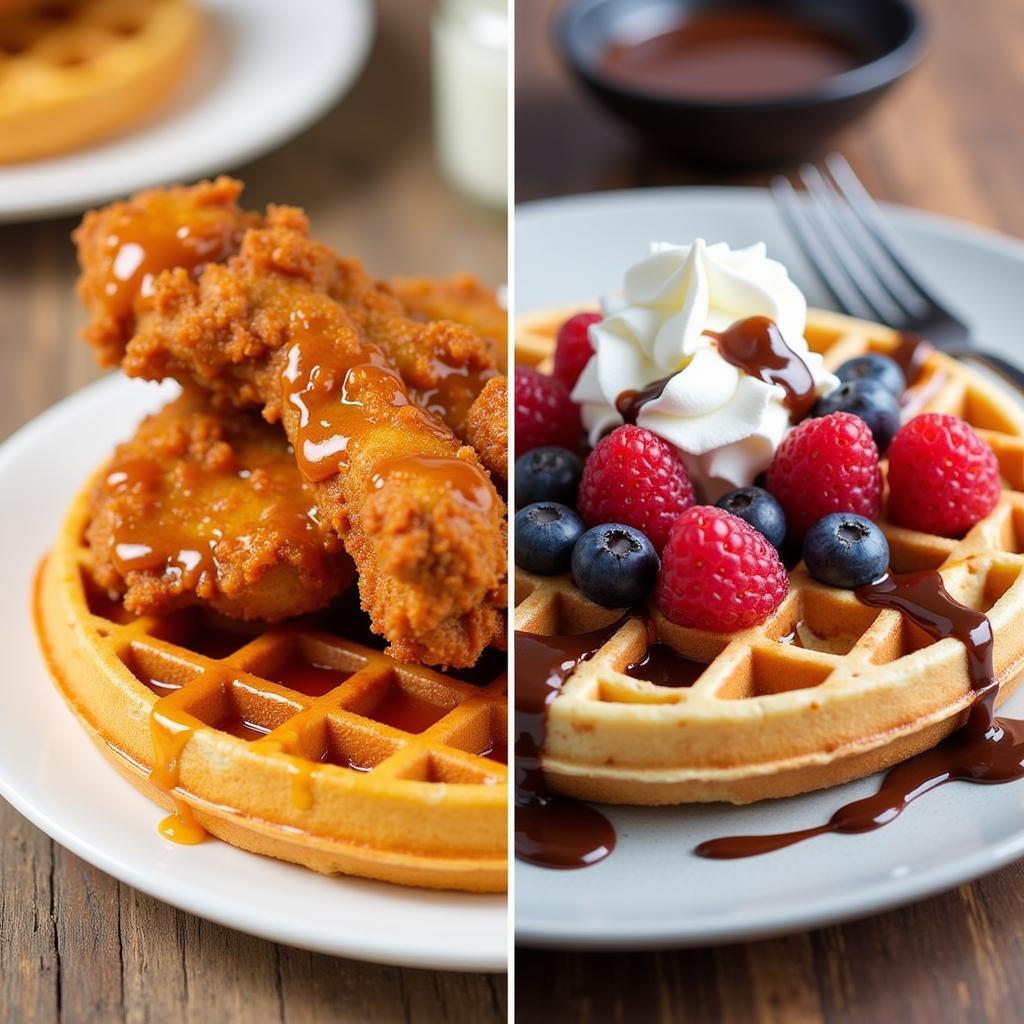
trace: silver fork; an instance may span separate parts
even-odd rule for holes
[[[807,197],[802,201],[788,179],[780,176],[773,180],[772,192],[782,218],[843,313],[878,321],[905,333],[921,336],[947,355],[979,362],[1024,394],[1024,372],[995,353],[978,346],[968,325],[944,308],[912,269],[901,245],[878,208],[845,159],[836,153],[825,158],[826,172],[808,163],[798,172]]]

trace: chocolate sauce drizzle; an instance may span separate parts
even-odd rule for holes
[[[770,852],[818,835],[829,833],[864,833],[893,821],[913,800],[950,781],[996,784],[1024,779],[1024,721],[996,717],[993,710],[999,685],[993,670],[993,636],[988,617],[955,601],[948,593],[937,571],[887,577],[856,592],[860,599],[871,606],[897,609],[937,641],[952,637],[964,643],[973,699],[965,724],[933,749],[927,750],[890,769],[876,794],[841,806],[825,824],[798,831],[769,835],[725,837],[699,844],[694,853],[712,859],[732,859]]]
[[[786,394],[785,402],[795,422],[809,412],[816,399],[816,390],[813,376],[804,360],[788,346],[774,321],[765,316],[753,316],[738,321],[722,332],[707,331],[703,333],[715,340],[718,352],[728,363],[769,384],[781,386]],[[616,400],[616,408],[626,423],[635,423],[641,409],[649,402],[659,397],[674,373],[641,389],[623,391]]]
[[[573,670],[596,653],[633,613],[631,613],[598,630],[578,635],[544,636],[517,631],[515,636],[516,674],[515,701],[515,851],[520,859],[548,868],[580,868],[600,862],[611,853],[616,843],[615,829],[603,814],[580,801],[550,792],[539,761],[545,733],[547,709]]]
[[[659,640],[650,644],[641,658],[626,667],[625,674],[633,678],[650,682],[663,687],[683,688],[692,686],[708,666],[688,658],[676,651],[671,645]]]

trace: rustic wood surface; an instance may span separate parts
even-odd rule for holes
[[[404,970],[315,955],[249,937],[176,910],[115,881],[62,849],[0,800],[0,1020],[90,1022],[254,1021],[453,1022],[496,1024],[506,1019],[506,976]],[[320,123],[273,154],[238,170],[253,206],[276,200],[305,205],[321,238],[360,256],[375,273],[439,273],[471,268],[492,284],[505,279],[505,217],[476,207],[449,191],[436,169],[431,144],[427,0],[379,0],[379,31],[371,60],[354,90]],[[76,269],[69,237],[75,218],[0,228],[0,438],[5,436],[60,398],[100,375],[78,335],[83,317],[72,292]]]
[[[746,1022],[1019,1021],[1024,987],[1020,965],[1024,939],[1024,867],[1021,862],[978,882],[909,908],[859,922],[777,940],[711,949],[657,953],[580,955],[518,950],[514,969],[517,1018],[574,1022],[709,1021]],[[876,197],[935,210],[1024,237],[1024,209],[1020,188],[1024,149],[1019,113],[1024,107],[1024,2],[1020,0],[921,0],[930,23],[930,51],[925,63],[865,119],[836,141]],[[638,144],[574,85],[551,49],[547,25],[552,3],[536,0],[517,5],[516,195],[519,200],[613,188],[694,183],[764,184],[768,175],[713,177],[667,163]]]

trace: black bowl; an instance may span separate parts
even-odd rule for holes
[[[557,42],[566,62],[591,92],[643,136],[693,163],[716,168],[751,168],[790,163],[823,148],[830,137],[869,108],[918,62],[922,52],[923,30],[920,17],[908,0],[647,0],[571,0],[556,13],[555,26]],[[621,39],[624,20],[649,19],[650,24],[666,24],[707,9],[726,10],[730,8],[784,13],[856,45],[861,62],[853,68],[831,76],[809,90],[779,98],[724,100],[679,97],[638,91],[608,76],[600,67],[608,45]]]

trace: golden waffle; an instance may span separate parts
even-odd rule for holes
[[[483,659],[474,672],[478,678],[492,660],[497,666],[482,686],[420,666],[399,664],[371,646],[350,614],[337,627],[303,620],[244,634],[228,632],[195,610],[159,617],[131,617],[91,581],[91,552],[82,540],[89,515],[86,491],[74,503],[56,545],[41,572],[36,599],[38,627],[62,695],[102,752],[138,789],[175,812],[160,828],[170,837],[187,842],[201,838],[203,829],[237,846],[330,873],[340,872],[423,887],[497,892],[506,889],[506,685],[503,656]]]
[[[963,645],[951,638],[936,642],[896,611],[869,608],[848,591],[827,587],[811,579],[802,566],[790,573],[790,594],[774,615],[756,628],[725,634],[681,628],[652,612],[654,634],[683,656],[706,666],[691,687],[665,687],[625,673],[649,650],[648,633],[641,619],[626,620],[602,648],[570,676],[549,709],[543,764],[550,786],[567,794],[609,803],[662,804],[717,800],[742,803],[830,786],[875,772],[934,745],[959,723],[972,700]],[[997,508],[958,541],[880,523],[889,541],[894,572],[938,569],[953,597],[989,616],[995,637],[995,669],[1003,701],[1018,683],[1024,651],[1024,409],[985,378],[946,356],[931,352],[907,398],[907,416],[930,410],[964,417],[989,442],[999,459],[1005,488]],[[546,578],[517,572],[515,629],[539,634],[580,633],[608,625],[620,616],[585,599],[568,577]],[[867,351],[892,352],[900,337],[888,328],[831,313],[811,311],[806,335],[811,348],[823,354],[829,369]],[[546,369],[559,325],[582,306],[523,316],[516,326],[516,360]]]
[[[198,40],[201,18],[188,0],[63,0],[0,13],[0,163],[38,158],[82,147],[113,132],[152,109],[176,83]]]

